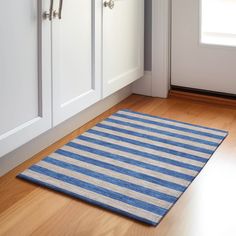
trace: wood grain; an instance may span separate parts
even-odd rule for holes
[[[236,107],[231,106],[196,100],[186,97],[179,97],[175,94],[168,99],[151,98],[137,95],[133,95],[80,128],[16,168],[0,179],[0,235],[58,235],[100,236],[104,235],[123,236],[202,236],[232,236],[236,235],[235,213],[236,209],[236,189],[235,185],[236,175]],[[137,111],[200,125],[227,130],[230,134],[216,152],[203,170],[180,199],[157,227],[151,227],[72,198],[68,196],[43,188],[16,178],[17,174],[46,156],[113,113],[122,108],[129,108]]]

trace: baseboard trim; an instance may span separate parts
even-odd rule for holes
[[[132,94],[131,87],[132,86],[128,86],[108,97],[95,104],[89,108],[81,112],[75,116],[43,134],[24,145],[12,152],[0,158],[0,176],[2,176],[19,165],[31,158],[38,153],[50,146],[56,142],[74,131],[88,122],[101,114],[107,110],[120,102]]]
[[[135,94],[143,95],[148,96],[152,96],[152,72],[150,71],[145,71],[143,77],[132,84],[132,92]]]
[[[210,96],[219,97],[229,99],[236,99],[236,94],[225,93],[223,92],[212,91],[208,90],[200,89],[185,87],[181,86],[171,85],[171,89],[175,91],[186,92],[188,92],[198,94]]]
[[[236,99],[234,98],[225,97],[225,98],[221,96],[220,97],[216,95],[215,96],[211,94],[211,95],[202,94],[197,92],[193,92],[180,91],[172,89],[170,92],[169,96],[172,97],[188,99],[204,102],[217,104],[219,105],[223,105],[232,106],[236,107]]]

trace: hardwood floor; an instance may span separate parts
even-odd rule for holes
[[[151,236],[155,235],[162,236],[236,236],[236,230],[236,117],[236,106],[218,104],[188,99],[188,97],[179,97],[175,94],[168,99],[162,99],[133,95],[87,124],[24,163],[0,179],[0,235],[53,235],[68,235],[91,236],[109,235],[118,236]],[[191,123],[222,129],[229,131],[229,135],[216,152],[203,170],[167,215],[157,227],[151,227],[123,217],[72,198],[15,178],[16,175],[31,165],[35,163],[95,124],[121,108],[129,108],[133,110]]]

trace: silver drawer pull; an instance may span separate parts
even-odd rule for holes
[[[50,19],[48,20],[52,21],[53,15],[53,10],[54,0],[51,0],[50,3],[49,12],[45,11],[43,14],[44,19]]]
[[[63,0],[60,0],[58,12],[56,11],[53,12],[53,17],[58,17],[58,19],[62,19],[62,12],[63,4]]]
[[[110,7],[108,8],[113,9],[115,5],[115,4],[114,0],[108,0],[110,1],[105,1],[104,4],[105,7]]]

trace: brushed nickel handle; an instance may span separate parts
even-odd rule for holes
[[[49,12],[45,11],[43,14],[44,19],[50,19],[48,20],[52,21],[53,15],[53,10],[54,0],[51,0],[50,3]]]
[[[58,13],[57,11],[55,11],[53,12],[53,16],[56,17],[58,17],[58,19],[62,19],[62,12],[63,4],[63,0],[60,0],[59,5]]]
[[[114,0],[108,0],[110,1],[105,1],[104,4],[105,7],[110,7],[108,8],[113,9],[115,5],[115,4]]]

